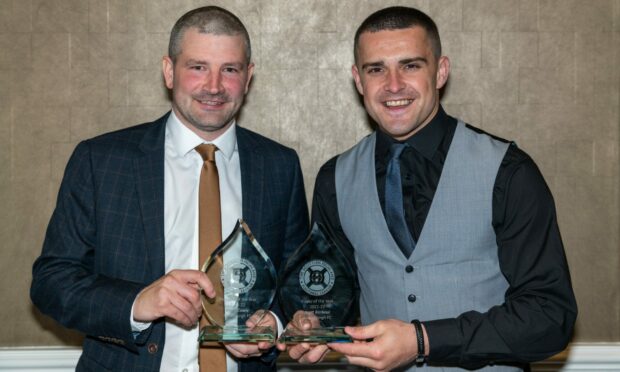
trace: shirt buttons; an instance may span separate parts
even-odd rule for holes
[[[408,297],[408,301],[411,302],[415,302],[417,299],[416,295],[412,294],[409,294]]]
[[[181,371],[184,372],[188,372],[188,370],[189,369],[185,368]]]
[[[409,273],[413,272],[414,270],[413,266],[409,265],[407,265],[405,269],[406,272]]]

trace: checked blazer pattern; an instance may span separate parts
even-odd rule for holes
[[[78,330],[86,335],[77,370],[154,371],[159,370],[165,337],[164,320],[155,321],[152,326],[134,338],[129,321],[131,307],[136,296],[141,290],[164,274],[164,139],[167,114],[155,121],[110,133],[79,143],[69,160],[60,189],[56,206],[47,231],[41,256],[34,262],[31,295],[33,303],[42,311],[66,327]],[[277,268],[308,235],[308,213],[299,159],[295,151],[239,126],[237,136],[241,168],[243,216]],[[274,370],[274,364],[257,359],[240,363],[240,372]],[[272,310],[281,314],[277,302]]]

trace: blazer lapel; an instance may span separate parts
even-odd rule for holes
[[[261,212],[263,208],[263,200],[262,196],[265,195],[264,164],[264,159],[259,148],[260,144],[256,142],[249,132],[243,128],[237,126],[237,142],[239,150],[239,155],[241,172],[242,190],[242,211],[244,219],[255,234],[261,222]]]
[[[139,146],[143,152],[143,156],[134,159],[137,193],[143,221],[146,246],[145,250],[150,271],[150,279],[155,280],[164,274],[165,269],[164,254],[165,250],[164,229],[164,150],[165,130],[168,114],[158,120],[148,129]]]

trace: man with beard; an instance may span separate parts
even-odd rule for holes
[[[425,14],[413,8],[393,7],[381,10],[369,16],[358,29],[355,38],[353,76],[368,113],[379,128],[348,151],[327,162],[318,173],[313,202],[313,220],[331,227],[336,239],[354,252],[360,287],[360,309],[362,326],[345,328],[355,342],[317,346],[299,344],[289,349],[289,355],[301,362],[317,362],[331,349],[344,354],[350,363],[378,370],[408,369],[441,371],[482,368],[486,371],[521,371],[528,362],[544,359],[563,350],[569,341],[577,313],[577,309],[551,194],[533,160],[513,143],[495,138],[448,115],[439,104],[439,91],[447,81],[450,67],[449,59],[442,55],[437,25]],[[310,317],[299,317],[294,327],[310,327]]]
[[[231,232],[239,218],[244,219],[277,268],[282,260],[306,238],[308,231],[307,207],[299,161],[295,151],[237,125],[235,119],[247,92],[254,68],[248,32],[236,16],[222,8],[211,6],[192,10],[178,19],[171,32],[168,55],[163,58],[163,73],[166,85],[172,92],[172,110],[156,121],[102,135],[79,144],[69,161],[41,254],[34,264],[31,297],[37,307],[67,327],[78,330],[86,335],[83,352],[76,370],[154,371],[270,371],[275,369],[272,345],[266,342],[255,344],[226,344],[226,350],[198,348],[198,321],[202,313],[200,290],[210,297],[215,295],[213,283],[200,269],[199,250],[212,249]],[[276,328],[277,320],[273,313],[268,313],[260,323]],[[214,200],[202,195],[216,195]],[[279,312],[277,303],[272,310]]]

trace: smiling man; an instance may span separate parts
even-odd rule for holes
[[[577,313],[577,309],[551,194],[533,160],[513,143],[495,138],[448,115],[441,106],[439,90],[446,84],[450,69],[449,59],[441,54],[441,44],[436,24],[425,14],[413,8],[393,7],[374,12],[361,24],[355,36],[353,76],[358,91],[363,97],[365,108],[377,125],[377,130],[346,152],[327,162],[317,176],[313,205],[313,221],[330,226],[337,240],[354,253],[361,293],[360,298],[361,327],[347,327],[346,331],[356,342],[318,346],[302,344],[291,347],[288,351],[291,357],[305,363],[318,362],[331,349],[344,354],[350,363],[378,370],[407,369],[431,370],[474,369],[482,368],[486,371],[522,371],[529,362],[546,358],[564,349],[570,338]]]
[[[162,59],[165,85],[172,90],[172,110],[156,121],[99,136],[80,143],[69,161],[41,254],[34,264],[31,298],[38,308],[64,325],[86,334],[77,371],[199,371],[204,372],[275,371],[273,345],[266,342],[255,344],[231,344],[217,348],[198,347],[199,321],[202,314],[200,288],[209,296],[214,296],[213,281],[199,269],[206,257],[233,229],[237,220],[243,217],[277,269],[282,259],[299,246],[308,234],[308,212],[299,160],[295,151],[237,125],[236,118],[248,89],[254,68],[248,31],[237,17],[225,9],[211,6],[189,11],[176,22],[171,32],[168,55]],[[260,323],[276,327],[277,302]],[[224,260],[242,256],[242,248],[238,245],[228,250]]]

